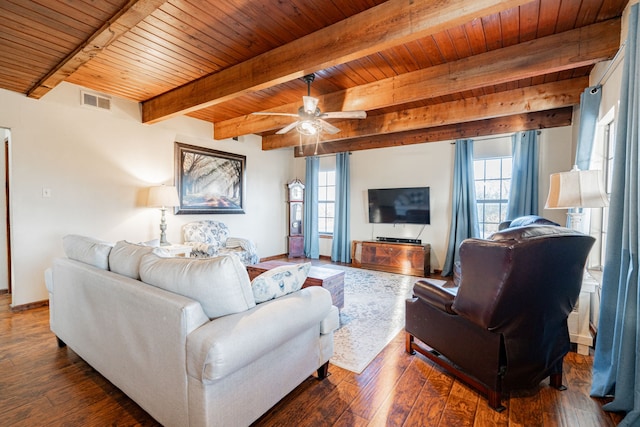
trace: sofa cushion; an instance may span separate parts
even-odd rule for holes
[[[164,258],[154,253],[143,255],[140,265],[140,277],[143,282],[199,301],[205,313],[211,319],[234,313],[245,311],[255,306],[248,274],[244,266],[236,256],[227,256],[211,258]]]
[[[109,255],[114,244],[89,237],[72,234],[63,237],[63,250],[68,258],[88,264],[105,270],[109,270]]]
[[[126,276],[136,280],[140,280],[139,268],[141,260],[143,256],[150,253],[154,250],[154,246],[149,246],[145,244],[136,244],[125,241],[118,241],[109,254],[109,265],[112,272]]]
[[[254,298],[256,303],[260,303],[283,296],[301,289],[308,275],[312,263],[301,263],[303,264],[282,265],[267,271],[255,277],[251,283]]]

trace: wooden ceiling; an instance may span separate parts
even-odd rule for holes
[[[376,148],[568,125],[582,90],[588,85],[588,74],[595,63],[612,58],[620,45],[620,17],[628,0],[387,0],[33,0],[1,0],[0,13],[0,87],[39,99],[63,80],[103,93],[141,102],[144,123],[153,123],[182,114],[213,122],[216,140],[253,133],[263,135],[263,150],[300,145],[296,130],[280,136],[274,132],[295,120],[289,117],[251,115],[258,111],[296,113],[308,88],[300,77],[315,72],[310,94],[319,98],[321,111],[367,110],[367,120],[331,120],[341,131],[334,135],[323,134],[319,153]],[[305,138],[303,156],[314,153],[313,140]]]

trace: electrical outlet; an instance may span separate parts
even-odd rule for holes
[[[51,198],[52,196],[52,192],[50,188],[42,188],[42,197],[45,198]]]

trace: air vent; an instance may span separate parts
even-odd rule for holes
[[[88,107],[97,108],[109,111],[111,110],[111,99],[105,96],[86,92],[82,91],[81,93],[82,95],[81,104]]]

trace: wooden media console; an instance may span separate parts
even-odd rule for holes
[[[388,272],[404,274],[422,277],[426,277],[430,275],[430,245],[374,241],[352,241],[352,265],[356,267]]]

